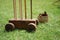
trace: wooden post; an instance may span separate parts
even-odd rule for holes
[[[17,19],[17,15],[16,8],[16,0],[13,0],[13,4],[14,14],[14,19]]]
[[[26,8],[26,0],[24,0],[24,4],[25,12],[25,19],[27,19],[27,15]]]
[[[22,0],[19,0],[19,11],[21,19],[23,19],[22,10]]]
[[[32,0],[30,0],[30,4],[31,14],[31,20],[32,18]]]

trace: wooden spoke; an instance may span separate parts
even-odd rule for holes
[[[19,11],[21,19],[23,19],[22,8],[22,0],[19,0]]]
[[[32,0],[30,0],[30,4],[31,14],[31,20],[32,18]]]
[[[27,15],[26,8],[26,0],[24,0],[24,4],[25,12],[25,19],[27,19]]]
[[[16,8],[16,0],[13,0],[13,4],[14,14],[14,19],[17,19],[17,15]]]

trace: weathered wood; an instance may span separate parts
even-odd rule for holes
[[[32,23],[36,24],[36,20],[27,19],[23,20],[16,20],[12,19],[14,20],[9,20],[9,23],[13,23],[14,24],[16,28],[23,29],[27,29],[28,28],[28,24],[31,23]]]

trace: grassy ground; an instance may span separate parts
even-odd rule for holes
[[[47,12],[49,16],[49,22],[47,23],[40,23],[37,28],[35,32],[33,33],[28,33],[27,31],[23,30],[15,30],[11,32],[5,32],[5,24],[7,24],[9,19],[12,19],[13,17],[13,7],[12,0],[0,0],[0,40],[60,40],[60,18],[59,20],[60,16],[60,2],[53,3],[56,1],[54,0],[33,0],[33,18],[37,18],[38,14],[44,11],[48,11]],[[27,0],[27,7],[28,5],[27,9],[29,9],[27,11],[28,15],[30,15],[29,11],[30,13],[29,8],[29,0]],[[18,4],[17,5],[17,11],[19,9],[18,6]],[[27,17],[29,18],[30,16]],[[18,3],[18,0],[17,2]],[[18,14],[18,11],[17,12]],[[24,11],[23,12],[24,14]],[[19,18],[19,15],[18,16]]]

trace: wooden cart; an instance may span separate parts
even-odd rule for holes
[[[30,7],[31,11],[30,9],[31,13],[31,18],[29,19],[27,19],[27,15],[26,6],[26,0],[24,0],[24,6],[25,14],[25,18],[23,18],[22,9],[22,0],[19,0],[19,9],[20,17],[22,18],[17,19],[17,14],[16,10],[17,12],[16,7],[16,0],[13,0],[13,4],[14,14],[14,19],[9,20],[9,23],[5,25],[5,30],[7,31],[11,31],[17,28],[20,29],[24,29],[30,31],[35,31],[37,26],[36,26],[38,23],[37,19],[32,19],[32,15],[33,17],[32,12],[32,0],[30,0]]]

